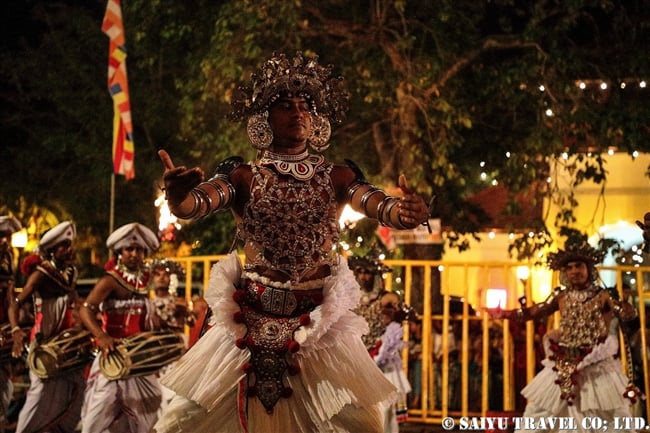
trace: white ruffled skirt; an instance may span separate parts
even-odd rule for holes
[[[323,289],[323,302],[310,313],[311,324],[298,328],[293,338],[300,343],[300,350],[291,356],[291,363],[301,367],[297,375],[285,375],[286,384],[294,390],[289,398],[281,398],[269,414],[257,398],[245,396],[245,375],[242,368],[250,359],[249,351],[235,347],[235,339],[245,336],[246,325],[234,323],[233,315],[240,307],[233,299],[235,284],[241,278],[241,266],[237,254],[233,253],[213,266],[206,298],[213,311],[212,328],[179,360],[174,369],[162,378],[161,383],[177,393],[154,428],[157,433],[188,432],[198,433],[237,432],[263,433],[324,432],[382,432],[380,403],[391,397],[395,390],[370,357],[360,338],[368,329],[364,319],[349,311],[357,305],[360,296],[358,284],[344,259],[340,259],[337,276],[326,278]]]
[[[590,432],[595,430],[583,428],[583,425],[589,426],[589,420],[583,423],[584,417],[598,417],[607,422],[609,426],[614,426],[614,417],[631,417],[630,401],[625,398],[624,393],[629,379],[623,374],[620,361],[612,357],[618,352],[618,342],[616,336],[610,334],[604,343],[597,345],[591,353],[578,365],[579,373],[576,396],[572,405],[567,404],[566,400],[560,398],[560,386],[554,383],[558,376],[553,369],[554,363],[546,359],[542,362],[545,366],[521,392],[528,402],[523,416],[536,418],[553,417],[569,417],[574,421],[577,428],[568,431],[575,432]],[[544,430],[536,429],[531,431],[539,432]],[[523,429],[517,432],[529,432]],[[631,429],[628,433],[634,433]]]

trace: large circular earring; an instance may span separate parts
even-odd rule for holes
[[[271,145],[273,138],[273,133],[268,122],[268,110],[261,113],[251,115],[248,121],[247,128],[247,133],[252,144],[256,149],[265,150]]]
[[[318,152],[321,152],[327,149],[330,145],[329,141],[331,134],[331,126],[329,121],[326,117],[318,115],[311,115],[311,133],[307,141],[308,145]]]

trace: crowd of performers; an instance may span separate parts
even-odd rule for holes
[[[15,288],[16,268],[10,245],[11,234],[20,228],[20,223],[12,217],[0,217],[2,304],[0,316],[2,324],[2,363],[0,367],[1,412],[0,431],[31,432],[148,432],[168,399],[158,379],[161,370],[183,354],[190,343],[185,335],[184,326],[195,326],[197,316],[184,299],[176,295],[176,285],[184,270],[174,261],[149,257],[160,245],[155,233],[140,223],[127,224],[114,231],[105,242],[114,255],[105,266],[105,273],[85,298],[80,297],[76,289],[78,273],[74,263],[76,228],[73,222],[65,221],[48,230],[40,239],[37,252],[26,257],[19,266],[27,281],[22,288]],[[29,383],[23,397],[14,399],[14,379]],[[28,374],[27,381],[20,376],[25,370]]]
[[[196,340],[188,342],[184,326],[201,328],[205,312],[191,310],[183,297],[177,296],[178,280],[186,271],[174,260],[150,257],[158,247],[158,239],[150,229],[138,223],[125,224],[110,235],[105,245],[115,254],[105,265],[105,273],[83,299],[75,289],[78,273],[74,264],[76,227],[72,221],[65,221],[47,231],[40,240],[37,252],[25,258],[19,268],[26,278],[25,286],[15,291],[15,262],[10,244],[11,234],[21,227],[17,220],[6,216],[0,218],[2,248],[1,275],[4,303],[0,311],[3,327],[1,379],[2,393],[2,431],[31,432],[149,432],[175,393],[158,380]],[[391,271],[375,258],[353,257],[349,265],[360,284],[362,296],[354,311],[367,320],[369,332],[362,337],[369,354],[386,378],[398,388],[397,398],[383,402],[385,432],[398,432],[398,423],[406,420],[406,394],[411,390],[401,364],[401,353],[404,346],[403,322],[412,314],[396,293],[383,290],[382,275]],[[21,400],[14,400],[13,382],[25,370],[29,387]]]
[[[354,161],[336,164],[319,154],[330,145],[331,125],[341,122],[349,106],[349,96],[342,77],[332,76],[332,67],[320,65],[316,56],[275,54],[264,62],[249,82],[231,93],[231,120],[247,122],[247,133],[257,155],[252,161],[235,156],[222,162],[207,181],[200,167],[176,166],[166,150],[160,150],[165,195],[171,212],[181,219],[196,220],[214,212],[230,211],[237,226],[235,249],[213,266],[204,295],[212,313],[205,333],[187,351],[178,331],[184,319],[166,311],[169,301],[159,296],[154,306],[149,294],[158,269],[148,259],[160,245],[154,232],[137,222],[117,228],[105,242],[115,258],[84,300],[75,295],[77,272],[72,260],[76,226],[67,220],[42,235],[38,254],[22,264],[28,280],[19,293],[14,292],[11,260],[1,259],[6,304],[1,314],[9,329],[2,337],[11,342],[10,356],[21,357],[28,348],[30,386],[18,416],[16,432],[151,433],[396,432],[404,415],[410,386],[403,373],[400,352],[404,347],[403,324],[409,313],[395,293],[386,294],[369,283],[360,290],[361,266],[352,268],[337,247],[342,232],[338,221],[346,205],[385,226],[400,231],[427,225],[431,210],[401,174],[397,180],[399,196],[391,195],[369,182]],[[614,339],[609,337],[613,317],[624,321],[632,314],[625,305],[594,286],[590,271],[595,262],[592,253],[560,255],[552,264],[567,275],[567,289],[538,307],[497,314],[525,320],[538,314],[559,311],[566,328],[549,340],[553,358],[543,372],[524,391],[531,416],[626,416],[630,408],[623,396],[628,382],[616,373]],[[2,415],[6,414],[11,385],[4,361],[1,370]],[[27,332],[20,324],[20,311],[27,302],[33,303],[35,323]],[[62,350],[63,360],[51,353]],[[172,364],[162,376],[160,368]]]

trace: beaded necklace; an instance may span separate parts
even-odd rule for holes
[[[130,270],[123,264],[119,262],[113,269],[106,272],[111,275],[124,287],[128,290],[137,294],[148,294],[151,272],[147,266],[138,267],[134,272]]]

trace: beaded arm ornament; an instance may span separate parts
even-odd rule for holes
[[[382,190],[368,182],[360,169],[355,163],[350,160],[346,159],[347,165],[354,171],[356,176],[354,181],[349,187],[347,193],[348,202],[353,203],[358,203],[363,213],[368,216],[373,216],[372,210],[369,206],[369,202],[373,196],[379,194],[383,196],[378,203],[375,211],[376,219],[383,225],[391,228],[403,230],[409,228],[401,221],[401,217],[398,210],[395,206],[399,203],[400,199],[396,197],[389,196]],[[396,208],[396,212],[392,211]]]
[[[191,190],[189,195],[193,198],[193,206],[191,211],[184,215],[176,215],[182,219],[191,219],[204,217],[211,213],[227,210],[234,200],[235,196],[235,189],[229,178],[229,174],[244,161],[241,157],[235,156],[227,159],[220,163],[216,170],[215,175],[210,179],[201,183]]]

